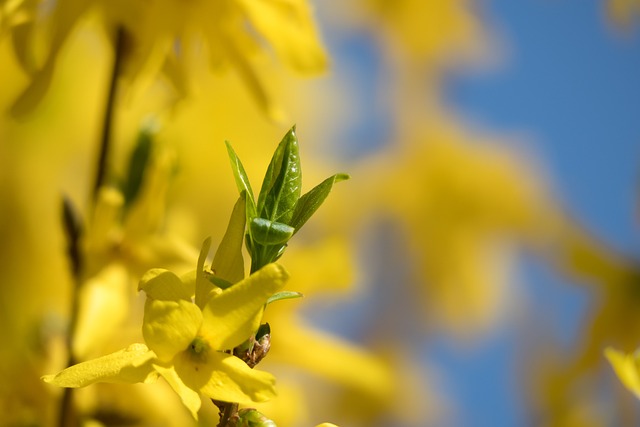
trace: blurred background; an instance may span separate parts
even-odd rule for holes
[[[635,0],[489,1],[386,0],[261,2],[263,8],[238,0],[226,9],[202,0],[199,22],[172,1],[141,3],[116,2],[32,1],[0,1],[0,237],[0,338],[0,424],[10,426],[56,426],[63,392],[39,381],[40,376],[65,368],[70,353],[79,361],[99,356],[140,340],[143,298],[134,291],[141,275],[151,267],[193,270],[200,244],[208,236],[219,243],[237,194],[224,144],[228,139],[244,163],[256,190],[277,144],[290,126],[297,124],[306,191],[332,173],[347,172],[353,178],[336,186],[326,204],[293,241],[281,262],[292,274],[287,289],[304,292],[305,299],[280,302],[265,314],[273,332],[272,353],[259,367],[277,376],[279,397],[260,409],[280,426],[305,426],[327,421],[343,426],[632,426],[640,422],[637,399],[623,387],[602,355],[608,345],[630,352],[640,345],[640,299],[638,259],[638,161],[640,153],[640,37],[637,21],[640,4]],[[84,425],[189,425],[195,423],[166,384],[129,386],[101,384],[74,392],[74,404]],[[92,189],[116,50],[111,30],[119,25],[135,35],[136,46],[118,79],[104,192]],[[83,274],[74,274],[68,251],[70,228],[63,225],[63,199],[73,208],[82,232]],[[142,182],[136,196],[125,194],[140,129],[152,130],[151,159],[138,168]],[[204,403],[199,425],[217,425],[215,406]],[[156,55],[158,43],[168,40],[168,55]],[[224,28],[212,36],[205,28]]]

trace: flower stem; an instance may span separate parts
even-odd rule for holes
[[[103,126],[98,160],[93,190],[93,199],[96,200],[100,188],[104,183],[108,166],[108,161],[112,139],[112,134],[114,118],[115,104],[118,82],[121,72],[125,48],[125,31],[120,25],[115,29],[114,44],[114,56],[103,121]]]
[[[219,408],[219,422],[217,427],[231,427],[235,425],[235,423],[232,424],[232,417],[238,413],[238,403],[224,402],[213,400],[214,404]]]
[[[95,205],[100,187],[104,184],[105,179],[112,136],[113,121],[118,80],[123,63],[125,35],[123,28],[119,26],[114,31],[114,56],[107,96],[95,178],[91,196],[91,200]],[[64,199],[63,211],[64,225],[68,241],[68,256],[71,266],[73,281],[71,296],[70,318],[66,345],[68,357],[67,366],[73,365],[77,362],[73,353],[72,345],[77,323],[79,304],[78,296],[82,281],[83,255],[79,247],[81,230],[79,226],[80,222],[73,208],[68,200]],[[72,427],[80,424],[77,414],[74,408],[72,388],[65,388],[61,399],[58,426],[63,427]]]

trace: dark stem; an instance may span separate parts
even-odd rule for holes
[[[93,199],[96,200],[100,188],[104,183],[108,166],[108,161],[112,138],[113,125],[114,119],[115,103],[117,92],[118,81],[123,62],[125,47],[125,32],[122,26],[118,26],[115,31],[114,42],[114,56],[106,104],[103,121],[103,127],[98,160],[93,190]]]
[[[219,422],[217,427],[230,427],[236,424],[231,424],[232,417],[238,413],[238,403],[225,402],[217,401],[213,400],[213,402],[219,409]]]
[[[105,179],[112,136],[113,122],[118,81],[123,61],[125,45],[125,34],[123,28],[119,26],[115,29],[114,40],[114,56],[105,109],[99,155],[91,200],[95,203],[100,188],[103,184]],[[79,305],[79,291],[82,281],[82,274],[83,260],[82,253],[79,247],[80,236],[82,232],[78,216],[68,200],[64,198],[63,211],[64,226],[68,242],[68,253],[73,279],[73,286],[71,294],[71,301],[69,325],[66,344],[68,355],[67,366],[71,366],[77,363],[72,350],[72,342],[76,327]],[[58,427],[74,427],[80,424],[78,417],[73,404],[73,388],[65,388],[63,394],[60,405],[60,412],[58,422]]]
[[[72,273],[73,280],[69,324],[66,339],[66,345],[68,357],[67,362],[67,367],[76,363],[72,349],[72,340],[73,332],[76,328],[78,307],[78,299],[77,297],[83,263],[82,256],[79,245],[82,232],[81,223],[77,212],[68,198],[63,197],[63,224],[65,233],[67,240],[67,255]],[[59,422],[59,426],[63,427],[70,426],[74,426],[79,424],[74,409],[72,398],[72,389],[65,387],[61,403],[61,408]]]

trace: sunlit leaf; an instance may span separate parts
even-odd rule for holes
[[[299,292],[289,291],[283,291],[276,293],[273,295],[268,299],[266,304],[268,305],[274,302],[281,300],[291,299],[302,298],[303,294]]]
[[[247,210],[247,218],[252,218],[256,216],[256,207],[253,193],[248,176],[240,160],[229,142],[225,141],[226,145],[238,191],[242,194],[243,191],[246,192]]]
[[[287,224],[293,216],[293,210],[301,193],[301,182],[302,178],[298,142],[295,132],[295,125],[285,135],[274,153],[264,178],[258,200],[259,217]]]

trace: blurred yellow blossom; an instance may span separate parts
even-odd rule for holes
[[[287,262],[288,270],[291,274],[291,286],[306,296],[296,304],[284,302],[271,307],[266,318],[274,332],[271,338],[272,348],[265,362],[268,366],[281,367],[286,372],[291,369],[310,374],[321,382],[326,382],[347,393],[360,404],[359,409],[352,405],[351,410],[356,411],[365,407],[369,410],[373,406],[384,411],[393,391],[394,380],[391,369],[383,360],[374,353],[346,340],[312,326],[300,313],[304,306],[305,300],[310,300],[323,294],[349,291],[353,284],[355,276],[352,257],[348,242],[340,236],[331,236],[312,245],[291,248],[287,254]],[[364,415],[362,411],[350,414],[352,420],[359,414]]]
[[[456,56],[463,52],[469,52],[477,48],[484,37],[485,30],[476,14],[476,2],[472,0],[455,0],[451,1],[429,0],[364,0],[368,7],[376,13],[376,21],[382,23],[389,40],[402,47],[410,55],[434,65]]]
[[[605,350],[605,355],[613,368],[616,374],[624,386],[636,395],[636,397],[640,398],[640,355],[636,352],[632,354],[626,354],[608,346]]]
[[[278,264],[271,264],[231,287],[214,294],[200,307],[190,300],[196,288],[167,270],[155,269],[148,272],[141,281],[140,287],[147,295],[143,325],[143,334],[148,347],[143,344],[134,344],[123,350],[69,367],[57,374],[43,377],[46,382],[63,387],[82,387],[98,382],[119,382],[130,383],[154,381],[158,376],[162,376],[176,392],[196,419],[201,404],[200,394],[216,400],[245,403],[264,401],[274,395],[274,378],[268,373],[250,369],[241,359],[221,351],[243,343],[259,324],[263,307],[270,296],[284,285],[288,275]],[[205,273],[199,269],[198,276]]]
[[[80,360],[105,350],[98,347],[108,342],[122,325],[128,314],[135,296],[134,285],[144,271],[153,266],[182,269],[196,258],[196,250],[188,245],[178,233],[165,227],[166,215],[166,197],[175,160],[169,151],[155,147],[142,172],[137,195],[127,202],[122,191],[106,185],[98,191],[97,198],[90,212],[90,217],[80,243],[82,263],[77,320],[73,343],[73,355]]]
[[[509,274],[517,242],[542,238],[540,230],[550,230],[551,208],[542,179],[516,151],[491,142],[468,137],[462,131],[450,129],[434,130],[410,144],[391,148],[368,166],[365,176],[377,176],[375,181],[367,181],[367,188],[358,189],[368,199],[356,216],[364,215],[369,209],[390,214],[401,223],[405,231],[410,253],[429,308],[428,312],[448,330],[464,337],[489,329],[502,319],[508,306],[511,278]]]
[[[44,1],[4,2],[1,25],[10,28],[14,41],[16,56],[23,67],[32,77],[30,85],[13,106],[14,113],[20,114],[30,110],[42,97],[48,89],[61,50],[79,22],[95,12],[100,16],[112,41],[123,56],[122,73],[136,84],[145,87],[162,72],[182,95],[190,91],[189,70],[198,60],[199,55],[205,51],[214,70],[227,65],[233,66],[262,108],[276,118],[279,113],[272,104],[255,68],[261,63],[255,59],[263,40],[269,44],[280,59],[294,70],[305,73],[318,73],[326,68],[327,58],[317,33],[311,9],[306,0],[269,0],[251,1],[241,0],[227,1],[199,0],[188,2],[159,0],[149,1],[60,0],[54,3],[50,12],[43,7]],[[37,61],[34,43],[35,33],[42,27],[48,27],[50,33],[46,38],[50,44],[43,60]]]
[[[558,269],[573,279],[589,285],[597,297],[591,304],[591,314],[582,326],[585,336],[580,345],[574,350],[571,369],[565,368],[565,372],[571,372],[574,376],[573,380],[578,381],[581,376],[600,366],[602,348],[608,345],[614,345],[627,352],[638,345],[637,337],[640,332],[640,294],[637,288],[639,273],[637,260],[623,255],[614,250],[592,235],[572,219],[565,219],[559,228],[554,241],[547,254]]]

